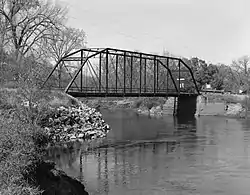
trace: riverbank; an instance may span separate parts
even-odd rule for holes
[[[80,98],[81,101],[90,106],[99,109],[131,109],[136,112],[140,114],[157,116],[168,115],[173,115],[177,108],[177,100],[175,105],[175,97],[161,98],[145,98],[139,97],[137,98]],[[197,97],[196,113],[195,116],[220,116],[238,118],[243,118],[247,117],[248,110],[250,110],[250,102],[249,98],[245,95],[225,94],[216,94],[211,93],[207,94],[203,94]]]
[[[221,116],[237,118],[246,118],[250,106],[249,97],[245,95],[227,94],[216,94],[210,93],[208,94],[203,94],[197,98],[197,105],[196,116]]]
[[[71,96],[63,93],[50,91],[41,91],[37,89],[26,89],[26,92],[22,89],[0,89],[0,123],[1,127],[0,138],[1,161],[0,162],[0,194],[26,194],[28,189],[32,190],[32,194],[40,194],[41,191],[47,195],[58,193],[59,194],[88,194],[84,189],[84,185],[79,182],[75,179],[69,177],[61,171],[56,169],[53,163],[45,161],[46,149],[48,145],[59,145],[78,140],[84,141],[94,139],[100,139],[106,135],[109,130],[109,127],[102,118],[101,114],[94,109],[90,108]],[[11,174],[12,178],[6,177]]]
[[[174,98],[172,97],[167,98],[155,97],[148,98],[146,97],[139,97],[137,98],[80,98],[79,100],[83,102],[85,104],[91,107],[93,107],[99,109],[112,109],[110,110],[119,109],[129,109],[135,111],[140,114],[152,115],[156,116],[167,115],[173,115],[174,111]]]

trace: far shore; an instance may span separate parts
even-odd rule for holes
[[[165,98],[144,98],[138,97],[140,98],[80,98],[80,100],[89,106],[93,108],[100,109],[129,109],[134,111],[140,114],[147,115],[157,116],[166,115],[173,115],[173,102],[168,100]],[[249,97],[245,95],[226,94],[206,93],[208,94],[203,94],[197,98],[196,116],[217,116],[235,118],[245,118],[248,116],[249,104],[250,104]],[[164,106],[168,108],[164,110]]]

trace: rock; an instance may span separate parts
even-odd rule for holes
[[[83,138],[85,135],[82,133],[81,132],[78,136],[78,138]]]
[[[157,114],[161,112],[162,110],[160,106],[156,106],[158,107],[153,107],[150,109],[150,113],[155,114]]]
[[[145,114],[146,115],[150,114],[150,111],[147,109],[142,109],[144,110],[140,109],[137,111],[141,114]]]
[[[73,135],[69,138],[72,140],[72,139],[76,139],[76,137],[77,136]]]
[[[101,113],[82,104],[80,107],[74,107],[74,106],[67,108],[63,107],[59,107],[55,112],[54,116],[49,118],[49,123],[47,123],[47,127],[45,124],[45,129],[52,138],[55,142],[58,134],[61,141],[68,141],[78,139],[86,139],[85,134],[88,131],[87,139],[103,137],[109,132],[110,128],[101,117]]]
[[[244,117],[245,110],[240,103],[236,103],[238,104],[229,104],[227,109],[226,114],[228,116],[235,116]]]

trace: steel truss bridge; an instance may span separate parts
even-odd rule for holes
[[[58,89],[62,90],[71,95],[77,97],[164,97],[171,96],[175,97],[182,96],[196,96],[200,94],[192,70],[182,59],[178,58],[157,55],[111,48],[84,48],[71,53],[61,58],[51,71],[43,84],[43,88]]]

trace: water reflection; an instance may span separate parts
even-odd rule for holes
[[[230,119],[214,117],[186,118],[178,118],[168,117],[158,118],[143,116],[137,117],[135,113],[131,112],[111,112],[107,111],[104,116],[106,120],[114,130],[109,133],[108,138],[108,142],[113,144],[105,144],[101,147],[88,151],[79,144],[67,149],[57,148],[49,150],[48,156],[56,162],[58,167],[62,168],[67,173],[72,176],[79,178],[85,185],[90,194],[97,195],[105,194],[114,195],[119,194],[123,195],[131,194],[135,195],[140,194],[152,195],[153,194],[165,195],[186,194],[196,194],[209,195],[214,194],[233,195],[237,194],[242,195],[249,194],[250,169],[249,150],[249,132],[250,122],[242,120]]]

